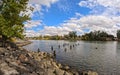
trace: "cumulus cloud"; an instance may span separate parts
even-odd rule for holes
[[[42,6],[44,6],[48,8],[52,5],[50,4],[52,4],[58,1],[59,0],[29,0],[28,5],[27,5],[29,9],[30,7],[34,9],[32,11],[28,9],[24,14],[28,15],[29,13],[30,17],[33,17],[35,12],[38,12],[39,16],[43,14],[42,11]]]
[[[113,18],[100,15],[98,16],[92,15],[88,15],[90,16],[85,16],[78,19],[79,18],[73,18],[75,19],[71,18],[70,20],[65,21],[65,23],[62,23],[61,26],[56,26],[58,27],[52,26],[47,26],[41,31],[39,32],[43,34],[54,35],[61,35],[68,34],[68,32],[73,31],[77,31],[77,33],[81,35],[87,32],[83,31],[86,29],[89,29],[89,31],[93,31],[98,30],[106,31],[108,33],[116,36],[116,32],[119,28],[120,30],[120,26],[116,25],[119,24],[120,24],[120,17],[113,17]]]
[[[100,30],[108,32],[110,34],[116,35],[117,28],[118,29],[120,28],[116,25],[119,24],[120,24],[120,19],[119,21],[118,17],[112,17],[114,18],[104,16],[100,16],[88,15],[90,16],[81,17],[83,18],[79,19],[79,21],[81,24],[81,28],[88,28],[92,31],[96,30]]]
[[[67,34],[71,31],[77,31],[77,34],[82,35],[85,33],[88,33],[84,30],[86,29],[89,29],[89,31],[99,30],[106,31],[108,33],[116,36],[116,33],[117,29],[120,29],[120,17],[113,17],[113,18],[100,15],[98,16],[92,15],[88,15],[90,16],[86,16],[79,18],[71,18],[71,19],[66,21],[59,26],[45,26],[43,30],[40,30],[39,32],[35,32],[40,34],[38,35],[62,35]],[[32,32],[34,36],[36,34]]]
[[[43,5],[49,7],[50,7],[50,5],[58,1],[59,0],[29,0],[29,3],[32,4],[36,4]]]
[[[45,26],[42,31],[41,29],[39,32],[32,31],[28,31],[27,34],[27,35],[32,36],[37,35],[35,36],[40,35],[61,35],[68,34],[68,32],[73,31],[77,31],[77,34],[81,35],[88,32],[96,30],[100,30],[105,31],[108,33],[116,36],[116,32],[119,28],[120,30],[120,13],[119,15],[120,11],[120,0],[84,0],[79,2],[79,6],[84,7],[90,8],[92,10],[89,15],[85,16],[77,12],[76,13],[75,12],[76,16],[71,18],[68,20],[64,21],[64,23],[62,23],[58,26]],[[49,4],[56,2],[58,0],[47,0],[43,1],[39,0],[42,2],[36,1],[34,1],[41,5],[46,5],[47,7],[51,6]],[[28,32],[31,32],[29,35]],[[48,1],[49,3],[45,2]],[[31,0],[30,0],[31,2],[33,1]],[[38,9],[41,10],[41,9],[42,8]],[[30,25],[31,27],[32,27],[32,25]],[[87,30],[89,31],[84,31]],[[36,24],[38,24],[37,22]],[[34,26],[33,24],[33,28]],[[31,34],[32,33],[34,34]]]
[[[28,8],[29,7],[30,7],[34,8],[33,13],[35,12],[39,12],[37,13],[42,14],[42,11],[41,13],[42,9],[42,6],[46,6],[48,9],[51,5],[52,4],[58,1],[59,0],[29,0]],[[32,12],[31,14],[33,15]]]
[[[68,34],[69,31],[71,31],[71,29],[67,27],[57,26],[59,27],[51,26],[45,26],[43,30],[40,31],[40,34],[43,35],[61,35]]]
[[[28,37],[32,37],[41,35],[39,33],[34,31],[35,30],[26,30],[26,32],[24,34]]]
[[[28,15],[32,18],[32,17],[39,16],[40,19],[43,14],[42,11],[42,9],[43,11],[42,6],[48,7],[46,8],[50,8],[51,4],[52,4],[58,1],[59,0],[29,0],[29,2],[27,6],[27,11],[26,12],[22,12],[21,14]],[[36,27],[37,27],[41,25],[42,25],[42,20],[33,20],[26,22],[24,27],[28,29],[32,29],[30,30],[26,30],[26,33],[24,33],[28,36],[37,36],[38,34],[38,32],[36,32],[31,28]],[[33,10],[28,9],[30,8],[33,8]],[[37,15],[36,13],[37,11]]]
[[[34,20],[30,20],[32,21],[28,21],[26,22],[24,27],[27,28],[31,28],[36,27],[40,25],[41,25],[42,21],[40,20],[35,20],[37,21]]]
[[[95,13],[93,14],[98,13],[100,14],[103,13],[103,15],[111,16],[112,15],[118,15],[118,14],[120,11],[120,0],[84,0],[86,1],[81,1],[79,2],[79,6],[84,7],[86,7],[92,9],[92,13]],[[114,11],[113,12],[113,10],[114,10]]]
[[[87,0],[83,1],[80,1],[79,5],[82,6],[83,6],[87,7],[92,8],[99,5],[106,7],[109,7],[120,8],[120,0]]]

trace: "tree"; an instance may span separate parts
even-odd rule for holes
[[[22,38],[24,37],[23,33],[24,29],[24,24],[27,20],[31,20],[30,19],[28,15],[21,14],[21,12],[25,12],[27,7],[28,0],[1,0],[0,3],[0,35],[2,36],[2,40],[6,41],[6,40],[11,38],[14,37]]]
[[[77,32],[75,31],[70,31],[72,32],[68,32],[70,33],[68,34],[70,38],[71,39],[75,39],[77,36]]]
[[[95,32],[86,33],[86,34],[82,36],[82,40],[86,40],[95,41],[104,41],[109,38],[110,39],[112,39],[113,41],[114,36],[107,33],[103,31],[93,31]]]
[[[120,39],[120,30],[117,30],[117,38]]]

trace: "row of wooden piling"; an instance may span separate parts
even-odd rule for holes
[[[70,51],[73,47],[80,45],[79,43],[77,44],[69,45],[71,44],[65,43],[62,45],[58,45],[59,50],[61,47],[61,46],[66,47],[64,46],[69,46],[70,47]],[[49,47],[51,48],[51,52],[52,51],[54,56],[56,56],[56,51],[55,51],[53,46]],[[38,52],[40,52],[40,49],[38,47]],[[66,53],[67,49],[67,48],[64,49]]]

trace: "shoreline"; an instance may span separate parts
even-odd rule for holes
[[[0,47],[0,75],[12,75],[10,74],[15,75],[99,75],[95,72],[90,71],[86,72],[83,72],[79,73],[78,71],[74,70],[68,66],[63,65],[56,61],[53,57],[54,57],[53,54],[44,52],[35,52],[27,50],[21,47],[27,45],[33,42],[28,41],[24,41],[27,43],[21,42],[19,42],[17,46],[19,46],[19,49],[17,50],[13,48],[10,48],[8,49]],[[5,68],[6,67],[8,68]]]

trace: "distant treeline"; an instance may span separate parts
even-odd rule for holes
[[[72,31],[70,32],[66,35],[62,36],[57,35],[51,36],[45,36],[33,37],[27,37],[28,39],[41,40],[79,40],[80,38],[80,36],[77,36],[77,32],[76,31]]]
[[[106,33],[108,32],[102,31],[92,31],[94,32],[91,31],[90,33],[86,33],[86,34],[79,36],[81,35],[78,36],[76,31],[72,31],[67,34],[68,35],[61,36],[57,35],[51,36],[46,36],[32,37],[27,37],[28,39],[41,40],[80,40],[93,41],[110,41],[119,40],[120,38],[120,30],[118,30],[116,34],[117,36],[118,37],[114,37],[113,35]]]
[[[103,41],[110,40],[114,40],[114,36],[103,31],[96,31],[88,33],[87,32],[84,36],[83,34],[81,38],[83,40],[96,41]]]

